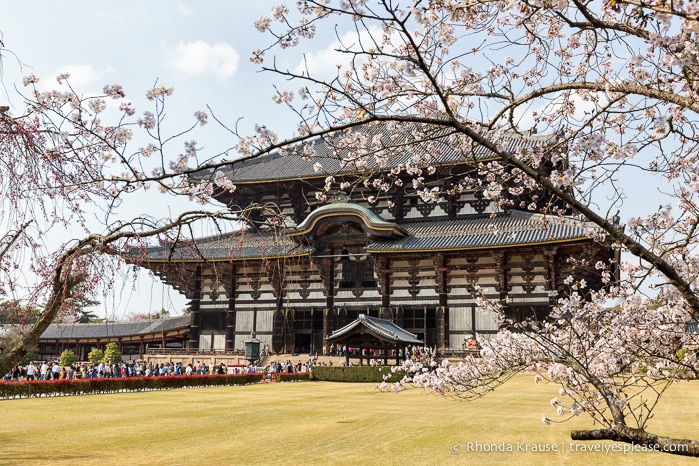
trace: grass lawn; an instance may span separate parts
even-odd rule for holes
[[[415,390],[398,394],[376,392],[373,384],[349,384],[314,382],[177,390],[156,392],[0,401],[0,464],[196,465],[201,464],[336,464],[340,465],[489,464],[696,464],[696,460],[652,452],[571,452],[570,429],[591,427],[588,417],[545,427],[540,421],[541,415],[556,416],[547,401],[556,395],[557,387],[534,384],[532,376],[520,376],[483,399],[468,403],[451,401]],[[675,384],[662,402],[649,430],[657,434],[699,439],[699,381]],[[512,446],[513,452],[469,452],[469,441],[472,449],[490,444]],[[547,453],[517,451],[518,447],[531,449],[535,445],[559,450]],[[596,444],[624,446],[608,442],[584,442],[586,448]]]

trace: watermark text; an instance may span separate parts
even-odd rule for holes
[[[456,454],[477,452],[478,453],[563,453],[584,454],[588,453],[617,454],[626,454],[634,452],[648,452],[652,451],[673,453],[677,452],[688,451],[689,446],[682,444],[672,444],[664,446],[656,445],[644,445],[608,442],[597,442],[593,443],[579,442],[544,443],[534,442],[509,442],[505,441],[495,442],[466,441],[461,443],[452,443],[451,448],[452,453]]]

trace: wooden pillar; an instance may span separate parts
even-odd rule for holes
[[[291,308],[283,309],[284,317],[284,328],[283,332],[284,336],[284,352],[292,352],[296,349],[295,346],[295,310]]]
[[[293,332],[293,328],[289,330],[288,315],[289,309],[284,306],[285,287],[283,267],[283,263],[279,260],[268,266],[267,275],[270,282],[275,299],[275,308],[273,320],[273,350],[276,352],[290,352],[289,343],[289,331]],[[253,331],[256,327],[257,312],[255,307],[253,317]]]
[[[382,309],[389,309],[390,305],[391,286],[390,285],[390,259],[386,257],[380,257],[376,259],[377,266],[377,270],[376,270],[381,294],[382,304],[381,303]],[[379,317],[384,318],[381,314]]]
[[[428,307],[424,305],[423,312],[423,336],[424,346],[428,346],[427,343],[428,330],[427,325]]]
[[[188,344],[188,349],[193,350],[199,350],[200,324],[200,311],[202,292],[202,273],[201,266],[197,265],[195,272],[194,281],[193,298],[191,302],[191,313],[190,332]]]
[[[228,296],[228,306],[227,306],[225,322],[226,326],[226,336],[225,351],[233,351],[235,348],[235,330],[236,322],[235,301],[236,283],[235,266],[231,264],[231,275],[230,280],[226,288],[226,292]]]
[[[446,311],[444,306],[438,306],[436,309],[436,316],[435,316],[437,335],[437,350],[444,350],[446,346],[447,323],[446,320]]]
[[[322,258],[317,262],[318,266],[318,270],[323,286],[326,299],[325,307],[323,315],[323,340],[331,335],[333,331],[338,329],[337,314],[334,308],[334,262],[332,258]]]
[[[448,305],[448,296],[449,292],[448,281],[448,272],[447,261],[443,253],[436,256],[436,274],[439,297],[439,305],[436,309],[435,323],[436,331],[436,341],[438,350],[444,350],[446,346],[447,325],[446,314],[446,309]]]
[[[557,248],[552,248],[544,252],[544,255],[546,259],[546,280],[549,293],[549,305],[556,305],[558,298],[552,291],[558,292],[558,271],[556,265],[556,258]]]
[[[511,287],[509,283],[509,270],[507,254],[501,251],[497,251],[493,255],[496,261],[496,277],[497,287],[499,294],[499,300],[505,301]]]
[[[283,309],[275,308],[273,316],[273,325],[272,346],[272,350],[276,353],[280,353],[283,351],[284,343],[283,332],[284,322],[284,318]]]

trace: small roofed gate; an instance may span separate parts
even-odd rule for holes
[[[381,360],[381,364],[389,364],[389,360],[395,357],[395,363],[399,365],[401,354],[406,354],[405,349],[409,346],[423,346],[424,342],[414,334],[403,329],[390,320],[360,314],[357,319],[332,333],[326,340],[328,345],[335,344],[339,346],[346,346],[349,350],[344,354],[348,365],[350,358],[359,359],[359,363],[363,364],[366,358],[368,363],[371,358]],[[353,348],[351,355],[349,348]],[[373,355],[369,354],[373,349]]]
[[[390,312],[386,313],[383,308],[379,307],[363,306],[343,306],[324,310],[324,317],[325,321],[321,324],[324,326],[323,335],[328,336],[337,330],[344,327],[357,319],[360,315],[365,314],[366,316],[383,318],[389,320],[393,320],[393,314]]]

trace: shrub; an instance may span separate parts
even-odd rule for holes
[[[94,364],[98,364],[100,362],[104,359],[104,353],[102,350],[98,349],[92,349],[94,350],[90,351],[87,357],[88,361],[89,361]]]
[[[228,375],[186,376],[104,378],[48,381],[0,382],[0,399],[39,397],[109,393],[200,387],[213,386],[225,386],[253,384],[262,382],[265,374],[261,373],[254,373],[250,374]],[[309,373],[301,374],[283,374],[289,376],[283,380],[309,380]]]
[[[300,373],[273,373],[272,376],[275,382],[281,382],[302,381],[307,381],[311,380],[311,373],[307,372]]]
[[[312,366],[313,380],[340,382],[383,382],[384,376],[389,375],[388,382],[398,381],[402,377],[402,373],[393,373],[390,366]]]
[[[63,367],[69,366],[77,361],[77,355],[72,350],[66,349],[61,353],[60,357],[59,364]]]
[[[105,347],[103,360],[109,364],[116,363],[120,363],[122,360],[122,355],[120,351],[117,343],[113,342],[112,343],[108,343]]]

